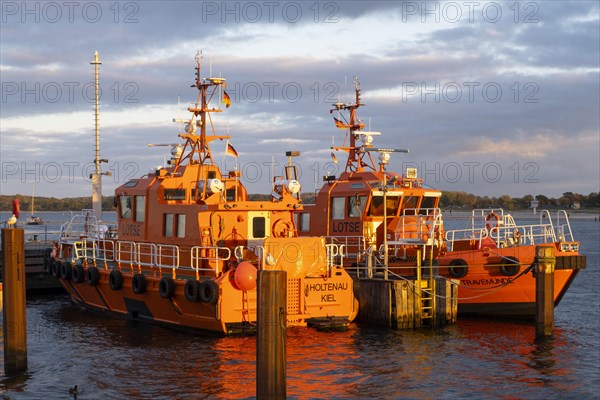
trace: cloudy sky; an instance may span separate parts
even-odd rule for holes
[[[108,1],[40,2],[2,1],[0,45],[1,59],[0,194],[30,194],[34,181],[36,195],[57,197],[84,196],[92,191],[86,177],[91,170],[94,153],[93,104],[93,68],[89,63],[97,49],[101,58],[101,152],[113,177],[104,177],[104,194],[111,194],[116,186],[163,163],[168,147],[147,148],[147,143],[176,143],[178,127],[171,119],[186,117],[186,105],[195,99],[193,80],[196,52],[202,48],[204,73],[224,76],[233,105],[215,118],[217,130],[230,131],[250,193],[268,192],[271,159],[283,164],[285,150],[298,150],[304,191],[319,187],[323,175],[339,167],[330,161],[330,143],[342,144],[343,131],[336,129],[328,109],[335,100],[352,101],[354,76],[360,79],[365,106],[358,115],[374,131],[382,132],[375,146],[410,148],[410,154],[394,154],[389,169],[398,172],[415,165],[428,185],[445,190],[461,190],[477,194],[522,196],[526,194],[559,196],[568,190],[585,194],[600,191],[600,135],[599,130],[600,62],[599,3],[595,1],[450,1],[214,2]],[[224,156],[224,142],[213,142],[214,159],[230,170],[235,159]]]

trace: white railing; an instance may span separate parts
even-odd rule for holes
[[[93,210],[88,210],[84,209],[81,213],[72,215],[70,221],[61,225],[59,236],[59,242],[73,243],[84,238],[102,239],[106,238],[113,239],[117,239],[117,231],[114,227],[110,227],[97,221]]]
[[[336,258],[331,261],[334,263],[336,262],[344,266],[344,258],[354,259],[357,263],[364,255],[366,250],[365,245],[365,241],[361,234],[361,236],[325,236],[326,245],[337,245],[338,247]]]
[[[550,213],[546,210],[540,210],[540,222],[536,224],[518,225],[511,214],[504,214],[503,209],[479,209],[473,211],[469,221],[471,226],[464,229],[460,229],[447,231],[445,236],[448,243],[448,250],[452,252],[456,241],[479,240],[477,248],[485,246],[484,240],[488,237],[492,239],[497,248],[520,246],[525,246],[574,240],[568,217],[565,211],[561,210],[557,212],[556,225],[554,225]],[[498,216],[498,224],[487,224],[490,216],[495,219],[492,213]]]
[[[333,268],[336,264],[336,259],[339,255],[342,262],[340,265],[343,265],[343,256],[344,258],[343,252],[346,245],[339,245],[330,243],[325,245],[326,249],[326,260],[327,276],[331,276],[331,272]]]
[[[453,251],[453,248],[455,241],[475,240],[478,241],[478,248],[480,248],[483,240],[488,237],[488,230],[484,228],[472,229],[474,228],[469,228],[465,229],[460,229],[447,231],[445,234],[445,238],[448,245],[448,251]]]
[[[74,240],[79,240],[85,237],[96,237],[98,230],[98,224],[93,210],[82,210],[81,214],[72,215],[70,221],[61,225],[60,234],[60,241],[71,242]]]
[[[137,247],[135,242],[127,241],[116,241],[116,248],[115,261],[120,264],[125,263],[129,263],[132,268],[136,260],[137,259],[136,252]]]
[[[221,270],[220,263],[230,259],[231,255],[231,250],[226,247],[211,247],[195,246],[191,248],[191,266],[193,270],[195,270],[198,276],[199,271],[210,271],[218,275]],[[202,268],[203,261],[214,262],[216,266],[213,268]]]
[[[441,212],[439,208],[408,208],[403,210],[403,214],[399,219],[397,225],[394,230],[394,241],[408,241],[412,240],[422,242],[429,244],[434,244],[436,232],[440,230],[443,224]]]
[[[179,267],[180,254],[179,253],[179,247],[175,245],[157,244],[156,247],[157,252],[155,258],[155,265],[161,268],[165,268],[178,269]]]

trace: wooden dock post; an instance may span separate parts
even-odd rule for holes
[[[556,263],[556,259],[554,253],[555,248],[551,245],[540,245],[536,247],[536,303],[535,326],[536,337],[539,338],[553,336],[554,324],[554,271]]]
[[[6,375],[14,375],[27,370],[26,308],[26,298],[24,244],[24,230],[20,228],[8,228],[2,230],[3,278],[3,299],[4,359],[4,370]]]
[[[257,345],[257,370],[256,393],[257,399],[282,399],[286,397],[286,346],[287,292],[287,271],[275,271],[259,270],[258,274],[257,283],[258,288],[257,333],[256,341]]]

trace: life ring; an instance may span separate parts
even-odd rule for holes
[[[61,268],[62,262],[59,260],[55,260],[52,262],[51,269],[51,273],[53,277],[58,279],[61,275]]]
[[[135,294],[142,294],[146,291],[147,283],[145,277],[142,273],[134,274],[134,275],[132,279],[132,289]]]
[[[500,268],[500,270],[504,276],[513,276],[517,274],[520,270],[521,266],[520,267],[520,263],[517,258],[511,257],[504,257],[501,263]]]
[[[118,270],[114,269],[110,272],[109,277],[109,285],[111,289],[116,291],[121,289],[123,285],[123,278],[122,273]]]
[[[282,219],[278,219],[273,225],[272,230],[272,236],[277,238],[288,237],[290,232],[294,231],[293,230],[293,226],[291,222],[287,220]]]
[[[188,301],[192,302],[196,302],[198,299],[198,287],[199,285],[197,281],[193,280],[188,280],[185,285],[184,290],[185,296]]]
[[[498,214],[496,212],[492,211],[486,217],[486,229],[490,232],[495,229],[500,225],[500,218]]]
[[[72,277],[73,282],[78,283],[82,283],[85,279],[85,270],[83,266],[79,264],[78,264],[74,267],[73,267],[71,275]]]
[[[217,300],[218,300],[219,288],[218,284],[213,280],[210,279],[200,282],[198,289],[199,298],[202,302],[210,304],[216,304]]]
[[[168,299],[172,298],[174,294],[175,289],[175,285],[173,279],[169,277],[162,277],[159,283],[159,294],[161,298]]]
[[[89,286],[96,286],[99,282],[100,278],[100,274],[98,268],[93,266],[89,266],[86,272],[86,279]]]
[[[60,269],[60,277],[63,279],[68,280],[71,278],[72,270],[72,266],[70,262],[65,262],[61,264]]]
[[[468,264],[465,260],[461,259],[455,259],[450,262],[448,269],[449,273],[453,278],[457,278],[457,279],[465,277],[468,273]]]

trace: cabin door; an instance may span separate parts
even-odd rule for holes
[[[271,232],[270,213],[262,211],[248,212],[248,248],[252,249],[253,248],[258,245],[262,245],[265,238],[271,236]]]

